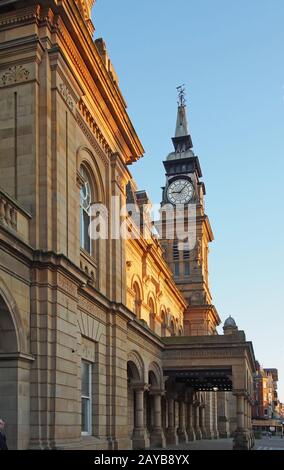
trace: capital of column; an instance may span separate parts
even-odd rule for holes
[[[149,391],[150,385],[146,383],[140,383],[130,382],[130,388],[135,391],[141,391],[146,392],[144,391]]]

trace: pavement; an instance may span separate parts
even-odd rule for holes
[[[264,437],[260,439],[255,440],[255,446],[254,450],[280,450],[284,451],[284,438],[278,437],[273,436],[272,438]]]
[[[176,445],[178,446],[172,446],[171,445],[170,450],[232,450],[233,444],[233,440],[231,439],[215,439],[209,440],[203,439],[205,440],[201,440],[191,441],[187,443]],[[168,446],[167,449],[169,448]]]
[[[188,443],[180,444],[176,446],[168,446],[166,450],[229,450],[233,450],[233,441],[230,437],[229,439],[223,439],[201,440],[191,441]],[[255,446],[253,450],[280,450],[284,451],[284,438],[276,437],[273,436],[272,438],[263,437],[262,439],[255,439]]]

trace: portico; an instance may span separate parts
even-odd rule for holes
[[[214,401],[216,395],[226,392],[230,392],[236,397],[237,417],[237,427],[234,433],[234,449],[251,449],[254,443],[251,425],[252,385],[252,375],[255,370],[255,361],[252,343],[246,340],[244,332],[236,330],[233,334],[210,336],[186,337],[174,337],[162,338],[165,345],[163,361],[164,376],[186,393],[190,391],[192,398],[188,410],[190,432],[186,433],[195,439],[205,438],[208,433],[216,430],[214,422],[211,430],[206,428],[204,393],[211,394]],[[180,410],[185,409],[181,405]]]

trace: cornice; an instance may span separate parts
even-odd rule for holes
[[[125,156],[127,163],[134,161],[142,156],[144,150],[134,129],[126,111],[126,105],[119,90],[118,90],[108,73],[96,47],[90,37],[85,37],[82,32],[75,28],[74,24],[72,24],[74,35],[70,36],[70,32],[65,24],[66,18],[66,12],[62,6],[60,13],[62,12],[62,19],[59,15],[57,22],[58,32],[69,53],[72,60],[82,75],[90,93],[96,101],[94,89],[97,89],[102,96],[104,101],[109,108],[113,122],[119,129],[121,135],[127,144],[129,149],[134,154]],[[111,127],[113,136],[123,152],[123,144],[117,140],[115,128]],[[78,35],[78,41],[75,46],[73,37]],[[86,60],[83,60],[82,54],[86,56]]]
[[[109,129],[113,139],[127,164],[134,162],[142,156],[144,150],[126,111],[126,104],[119,89],[106,68],[90,33],[89,25],[84,21],[74,0],[51,0],[37,3],[31,0],[27,0],[28,6],[22,8],[20,2],[14,1],[15,6],[14,10],[6,11],[0,18],[0,29],[13,28],[18,25],[35,24],[40,28],[46,26],[59,36],[54,38],[60,44],[59,38],[62,42],[62,47],[68,51],[68,57],[76,71],[75,76],[81,75],[84,86],[94,101],[101,114],[104,121],[108,123]],[[103,108],[99,105],[101,101],[107,105]],[[98,100],[99,93],[101,96]]]
[[[77,109],[76,116],[76,120],[79,126],[88,140],[95,150],[96,153],[100,158],[106,168],[109,164],[109,160],[108,158],[111,154],[111,150],[99,130],[98,129],[96,135],[93,129],[89,126],[94,124],[88,122],[88,125],[81,113]],[[103,150],[96,139],[97,135],[99,139],[100,138],[105,148]]]
[[[8,67],[13,65],[30,64],[33,59],[38,65],[41,61],[44,50],[43,46],[37,35],[33,34],[23,38],[16,38],[0,43],[0,54],[2,66]]]
[[[13,27],[20,24],[27,24],[37,22],[35,23],[39,24],[40,17],[40,4],[30,5],[28,7],[15,9],[9,12],[5,12],[5,14],[0,15],[0,28],[5,29]]]

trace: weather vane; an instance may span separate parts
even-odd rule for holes
[[[185,84],[181,85],[176,88],[178,91],[178,105],[181,106],[185,106],[186,102],[185,95],[186,95],[185,88]]]

